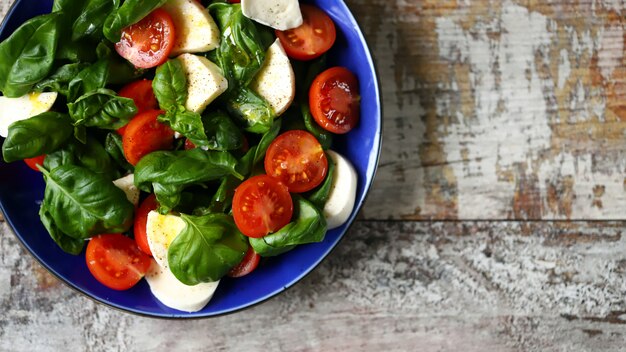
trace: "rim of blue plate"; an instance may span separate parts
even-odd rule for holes
[[[279,295],[294,286],[312,272],[330,255],[354,224],[355,220],[368,196],[377,173],[382,146],[383,120],[383,103],[380,91],[380,79],[370,47],[364,36],[360,26],[344,0],[334,0],[341,6],[341,10],[345,12],[351,24],[355,29],[363,46],[367,63],[374,76],[372,88],[378,100],[374,113],[379,121],[379,128],[374,137],[377,147],[370,152],[374,154],[374,163],[371,177],[367,177],[363,195],[356,205],[354,210],[348,220],[346,228],[336,237],[328,248],[316,261],[311,263],[306,270],[294,278],[284,286],[243,305],[209,314],[183,314],[162,314],[150,313],[116,304],[94,296],[82,289],[59,273],[36,253],[18,231],[11,218],[5,216],[5,220],[9,224],[18,240],[19,244],[24,248],[47,270],[67,286],[91,300],[117,310],[139,316],[151,318],[173,320],[201,319],[217,317],[235,313],[251,308]],[[24,0],[17,0],[11,5],[0,26],[0,35],[4,34],[7,25],[17,8]],[[0,209],[6,215],[6,205],[4,200],[0,198]]]

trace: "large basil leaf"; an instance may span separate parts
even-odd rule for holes
[[[323,209],[329,197],[332,186],[334,179],[334,175],[335,165],[332,158],[327,156],[328,164],[328,168],[327,175],[325,179],[322,184],[315,189],[311,191],[307,198],[312,203],[319,209]]]
[[[61,147],[73,133],[73,128],[67,115],[55,112],[46,112],[24,120],[16,121],[10,125],[8,135],[2,146],[3,159],[7,162],[11,162],[50,153]]]
[[[207,146],[209,149],[226,151],[240,149],[243,145],[244,137],[241,131],[228,115],[222,112],[216,111],[203,114],[202,120],[206,136],[208,140]]]
[[[191,141],[198,147],[209,147],[209,142],[205,133],[201,115],[192,111],[187,111],[183,109],[181,110],[171,110],[166,113],[158,117],[158,121],[167,124],[175,131],[183,135]]]
[[[163,211],[174,208],[180,200],[180,192],[189,186],[219,179],[228,175],[232,175],[238,178],[244,178],[234,170],[238,162],[229,152],[206,151],[196,148],[188,151],[157,151],[144,156],[137,164],[135,168],[135,184],[141,189],[148,192],[153,188]]]
[[[323,240],[327,229],[326,221],[321,211],[317,209],[314,205],[302,197],[294,196],[294,214],[293,216],[296,220],[288,224],[278,231],[261,238],[250,238],[250,243],[256,253],[265,257],[278,255],[283,253],[292,249],[297,245],[309,243],[320,242]]]
[[[118,42],[121,37],[121,33],[122,29],[139,21],[142,19],[155,9],[162,6],[168,0],[125,0],[121,7],[120,7],[108,15],[104,23],[103,30],[105,37],[114,43]]]
[[[248,248],[246,238],[240,233],[231,217],[224,214],[211,214],[203,216],[195,216],[180,214],[186,226],[170,245],[168,252],[168,261],[171,271],[178,280],[187,285],[194,285],[204,282],[211,282],[219,280],[232,268],[242,260]]]
[[[129,163],[125,157],[123,151],[122,140],[122,136],[115,132],[111,132],[107,134],[105,141],[105,150],[110,156],[119,166],[133,174],[134,171],[134,166]]]
[[[117,167],[101,143],[95,137],[87,136],[84,144],[75,140],[70,142],[62,148],[54,152],[47,155],[45,159],[44,164],[47,170],[53,170],[57,167],[65,165],[75,165],[84,167],[96,173],[104,175],[111,180],[118,178],[120,174]]]
[[[41,221],[55,243],[64,251],[71,254],[76,255],[80,254],[86,242],[82,239],[76,239],[68,236],[61,232],[55,224],[53,219],[49,211],[44,204],[42,204],[39,213]]]
[[[152,84],[155,95],[159,103],[160,109],[171,110],[179,109],[179,106],[184,106],[187,98],[187,80],[181,64],[180,60],[176,59],[171,59],[159,66],[156,71],[154,79]]]
[[[0,44],[0,90],[6,97],[19,97],[29,92],[36,83],[48,76],[53,67],[59,36],[59,28],[61,24],[61,16],[55,13],[34,17],[23,24],[8,38]]]
[[[114,91],[102,88],[84,95],[79,98],[73,103],[68,104],[69,113],[75,125],[83,125],[89,127],[97,127],[107,129],[116,129],[124,126],[137,113],[137,109],[133,100],[131,99],[118,96]]]
[[[109,61],[106,59],[100,59],[98,62],[85,68],[75,77],[70,82],[68,88],[68,100],[71,102],[75,101],[79,96],[92,92],[105,87],[109,74]]]
[[[264,133],[268,131],[276,115],[269,103],[250,88],[246,87],[242,87],[234,91],[225,95],[225,102],[228,112],[241,120],[248,132],[257,133]]]
[[[134,207],[127,199],[125,193],[114,185],[111,180],[86,168],[73,165],[62,165],[50,171],[42,170],[46,183],[43,203],[49,211],[51,216],[59,230],[72,238],[83,239],[102,233],[114,233],[127,231],[132,224]]]
[[[41,81],[34,86],[34,90],[38,92],[49,91],[57,92],[63,95],[67,96],[69,83],[83,70],[89,65],[86,63],[70,63],[72,64],[67,64],[60,67],[49,77]]]
[[[119,0],[90,0],[84,5],[84,9],[74,22],[72,26],[72,34],[71,39],[75,41],[86,37],[90,37],[94,39],[100,39],[102,36],[102,30],[105,19],[109,14],[118,8],[119,4]]]

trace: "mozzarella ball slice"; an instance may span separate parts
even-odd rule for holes
[[[134,181],[134,174],[130,174],[123,177],[113,181],[114,185],[124,191],[128,200],[136,206],[138,205],[140,193],[139,189],[135,186]]]
[[[146,233],[149,246],[155,260],[161,268],[168,268],[168,251],[171,244],[181,231],[186,227],[186,223],[178,216],[172,215],[162,215],[156,211],[152,211],[148,213],[146,228]]]
[[[7,137],[9,125],[17,121],[24,120],[39,114],[49,111],[56,100],[58,94],[55,92],[47,92],[45,93],[30,93],[17,98],[11,98],[0,96],[0,136]]]
[[[269,48],[263,65],[251,83],[251,88],[267,101],[273,109],[278,117],[287,110],[295,98],[295,75],[289,59],[278,38]]]
[[[295,28],[299,26],[303,23],[303,19],[298,0],[242,0],[241,4],[243,15],[257,22],[279,30],[286,30]]]
[[[219,281],[206,283],[202,283],[192,286],[186,285],[179,281],[173,274],[169,268],[160,266],[155,260],[152,264],[145,277],[152,293],[160,302],[169,307],[178,310],[186,312],[193,312],[201,310],[209,302],[218,286]]]
[[[354,208],[358,178],[356,171],[350,162],[346,158],[331,150],[326,152],[335,164],[335,168],[333,174],[333,179],[328,199],[324,207],[323,212],[325,218],[329,229],[337,228],[346,222]]]
[[[228,80],[223,76],[220,68],[212,62],[204,57],[191,54],[183,54],[178,56],[187,79],[188,91],[188,96],[185,105],[185,109],[198,113],[202,113],[207,106],[228,88]]]
[[[176,56],[183,53],[194,53],[210,51],[218,47],[220,40],[220,32],[214,20],[209,13],[207,8],[203,7],[198,1],[192,0],[170,0],[164,4],[162,8],[170,14],[174,23],[176,36],[174,45],[170,56]]]

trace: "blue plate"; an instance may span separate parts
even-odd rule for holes
[[[300,246],[292,251],[266,261],[253,274],[237,279],[224,278],[213,298],[202,311],[186,313],[170,309],[153,297],[145,280],[128,291],[116,291],[106,288],[94,279],[86,267],[84,255],[74,256],[64,253],[51,239],[39,220],[38,211],[44,190],[44,183],[40,174],[31,170],[22,162],[2,163],[0,167],[0,206],[7,220],[26,249],[47,269],[71,287],[100,302],[115,308],[142,315],[167,318],[197,318],[214,316],[234,312],[261,302],[278,294],[296,283],[317,266],[337,244],[344,235],[361,207],[371,184],[377,167],[381,143],[381,108],[379,90],[374,64],[363,36],[354,18],[342,0],[315,0],[310,2],[325,10],[337,25],[337,40],[330,56],[330,65],[345,66],[354,72],[359,79],[362,98],[361,120],[358,126],[346,136],[337,137],[332,148],[350,159],[357,170],[359,178],[356,206],[347,223],[341,227],[328,232],[323,242]],[[0,28],[0,39],[4,40],[22,23],[30,18],[50,11],[53,0],[16,0]]]

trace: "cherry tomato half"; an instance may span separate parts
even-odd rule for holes
[[[312,115],[317,123],[323,128],[331,132],[339,134],[343,134],[348,132],[358,124],[360,111],[360,100],[358,80],[354,74],[346,68],[340,67],[333,67],[319,74],[314,80],[309,91],[309,102]]]
[[[264,162],[265,170],[268,175],[279,180],[288,187],[289,192],[300,193],[308,191],[318,186],[324,179],[326,175],[328,167],[328,161],[321,145],[315,137],[308,132],[300,130],[292,130],[279,135],[270,145],[267,151]]]
[[[233,200],[233,215],[236,225],[243,234],[249,237],[259,238],[278,230],[290,222],[293,212],[293,202],[286,186],[277,180],[267,175],[259,175],[250,178],[237,187]]]
[[[230,270],[227,275],[234,278],[241,277],[246,275],[254,271],[257,267],[259,263],[260,259],[260,255],[256,253],[252,247],[250,246],[244,257],[241,262]]]
[[[37,168],[37,164],[43,166],[46,155],[45,154],[36,157],[24,159],[24,162],[32,169],[39,172],[41,171]]]
[[[134,224],[133,228],[135,240],[140,249],[145,253],[152,256],[147,237],[146,229],[148,213],[153,210],[157,209],[159,205],[154,194],[150,194],[140,205],[136,212],[134,220]]]
[[[132,99],[137,107],[138,113],[153,109],[158,109],[159,105],[154,93],[152,86],[152,80],[142,79],[128,84],[121,89],[118,94],[119,96]],[[126,125],[117,130],[120,135],[123,135],[126,128]]]
[[[145,275],[151,264],[151,258],[140,250],[133,240],[120,234],[105,234],[93,237],[88,243],[86,251],[86,261],[88,268],[91,273],[99,282],[108,287],[115,290],[125,290],[131,288]]]
[[[126,59],[135,66],[141,68],[149,68],[157,66],[166,61],[174,45],[175,37],[175,30],[173,21],[170,14],[162,9],[158,8],[138,22],[123,29],[121,38],[119,42],[114,45],[119,55]]]
[[[122,147],[127,160],[133,165],[136,165],[142,157],[151,152],[158,150],[164,150],[171,149],[173,145],[174,131],[168,126],[157,121],[157,117],[165,112],[158,110],[150,110],[137,114],[126,126],[122,139]]]
[[[319,57],[330,49],[333,45],[336,39],[336,31],[335,26],[332,20],[325,12],[314,6],[301,3],[300,7],[303,18],[303,24],[296,28],[283,31],[276,30],[275,32],[286,52],[289,57],[299,60],[310,60]]]

